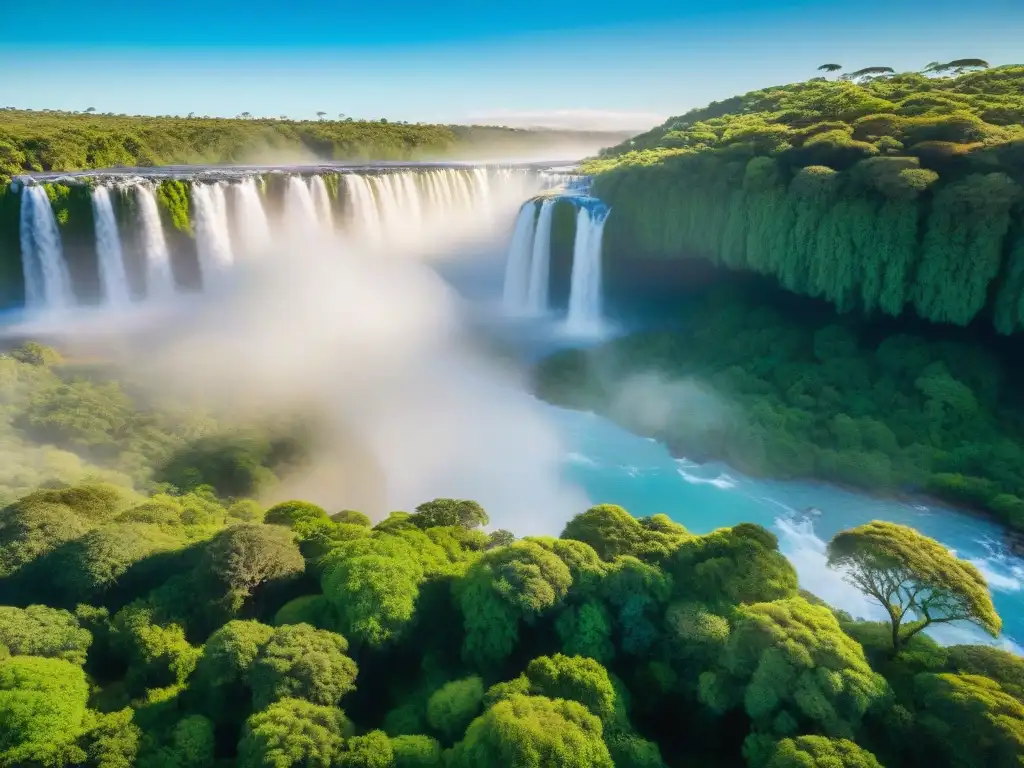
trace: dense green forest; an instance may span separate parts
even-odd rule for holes
[[[191,164],[369,160],[404,160],[456,158],[467,159],[566,150],[568,159],[577,155],[581,146],[595,148],[623,139],[623,132],[595,132],[452,125],[413,124],[378,121],[332,120],[294,121],[285,119],[127,116],[53,111],[27,111],[0,108],[0,186],[19,173],[46,171],[68,171],[125,166],[129,167]]]
[[[747,93],[692,111],[605,152],[583,166],[594,175],[593,193],[614,208],[604,234],[608,259],[703,258],[727,268],[770,275],[790,291],[830,301],[840,312],[855,309],[894,316],[908,311],[933,322],[966,325],[979,316],[1006,335],[1024,327],[1024,68],[1015,64],[952,76],[912,73],[811,80]]]
[[[1020,368],[973,338],[957,340],[835,316],[828,307],[807,301],[809,308],[761,285],[715,290],[699,302],[683,330],[645,332],[622,337],[592,349],[564,351],[543,361],[536,374],[538,395],[555,403],[601,412],[633,430],[659,438],[677,452],[690,458],[722,460],[746,473],[781,478],[816,478],[880,494],[906,493],[927,494],[953,504],[988,511],[1007,525],[1024,531],[1024,406]],[[664,397],[668,411],[653,422],[634,398]],[[667,383],[690,382],[694,386],[676,395],[671,387],[639,390],[644,379]]]
[[[1002,625],[978,570],[910,528],[878,522],[839,533],[829,545],[829,562],[890,614],[885,622],[857,621],[799,589],[795,572],[769,531],[749,523],[696,536],[663,515],[637,519],[616,506],[596,506],[571,519],[558,539],[488,531],[488,513],[473,501],[439,498],[376,523],[354,510],[330,512],[305,501],[286,501],[266,509],[253,499],[279,466],[270,444],[215,439],[212,427],[170,432],[166,420],[95,370],[64,362],[50,349],[29,343],[0,358],[8,440],[82,451],[116,475],[47,473],[5,480],[8,500],[0,515],[0,766],[335,768],[661,768],[665,766],[747,766],[751,768],[1020,767],[1024,748],[1024,660],[991,646],[937,646],[922,630],[952,621],[969,622],[995,636]]]

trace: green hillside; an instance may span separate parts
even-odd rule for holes
[[[606,246],[611,258],[704,258],[724,267],[770,275],[793,292],[827,299],[841,311],[856,309],[896,316],[908,310],[930,321],[965,325],[981,315],[1003,333],[1019,331],[1024,318],[1024,66],[1013,65],[946,77],[916,73],[813,80],[750,92],[681,115],[586,162],[583,169],[596,175],[594,193],[616,209],[606,228]]]

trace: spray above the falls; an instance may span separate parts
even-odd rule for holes
[[[70,306],[75,302],[69,272],[64,258],[57,221],[45,189],[37,185],[22,186],[20,217],[20,240],[25,280],[26,307],[32,310],[60,310]]]
[[[128,304],[132,298],[124,262],[123,250],[109,189],[103,186],[96,186],[92,192],[92,203],[95,225],[97,258],[99,274],[104,300],[108,305],[121,306]]]

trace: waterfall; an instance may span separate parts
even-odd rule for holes
[[[146,292],[148,298],[164,298],[174,294],[176,287],[169,252],[153,188],[147,184],[140,184],[136,189],[140,220],[146,272]]]
[[[608,213],[607,209],[591,210],[581,205],[577,218],[577,228],[573,256],[567,325],[567,331],[574,335],[588,335],[600,332],[601,327],[602,299],[601,295],[602,283],[602,239],[604,226]]]
[[[382,235],[377,205],[371,188],[366,178],[360,174],[348,173],[342,176],[345,189],[345,196],[348,202],[347,221],[348,228],[358,236],[363,237],[374,243],[379,242]]]
[[[71,306],[74,302],[70,276],[63,255],[58,226],[46,191],[43,187],[22,185],[22,196],[20,212],[20,236],[25,282],[26,306],[30,309],[42,309],[57,310]]]
[[[333,217],[330,197],[325,182],[321,176],[315,175],[310,180],[311,195],[318,218],[325,231],[329,232],[333,230]]]
[[[316,208],[309,187],[303,178],[297,175],[293,175],[288,178],[288,182],[285,190],[284,205],[285,214],[288,231],[293,237],[308,238],[319,230],[319,223]]]
[[[550,274],[551,231],[555,199],[546,199],[542,203],[536,226],[536,232],[533,243],[526,305],[529,313],[539,315],[546,313],[548,309]]]
[[[223,185],[219,182],[211,184],[194,183],[192,190],[192,198],[195,218],[197,250],[204,285],[208,285],[230,268],[234,261],[228,224],[226,202]]]
[[[128,281],[118,227],[114,212],[109,189],[103,186],[95,186],[92,191],[91,199],[95,225],[96,247],[99,276],[106,305],[122,306],[131,302],[130,287]]]
[[[428,258],[443,257],[449,248],[474,246],[493,236],[498,215],[504,219],[541,188],[540,173],[528,167],[397,167],[357,169],[295,168],[198,169],[192,175],[183,167],[142,176],[115,170],[91,172],[82,176],[100,183],[77,191],[91,196],[91,206],[62,210],[59,226],[43,179],[17,179],[13,190],[21,195],[20,230],[27,307],[54,308],[76,304],[72,276],[92,274],[97,263],[103,304],[116,305],[175,295],[178,280],[195,271],[186,262],[198,255],[199,282],[209,287],[250,254],[273,254],[272,246],[283,230],[287,238],[334,233],[400,254]],[[506,303],[520,312],[545,310],[547,283],[538,277],[548,271],[549,256],[534,231],[549,232],[549,210],[531,202],[529,209],[535,213],[528,233],[519,231],[507,280]],[[95,231],[95,241],[83,249],[78,241],[63,254],[61,233],[82,231],[83,224]],[[130,225],[120,218],[114,189],[128,193],[137,213]],[[264,197],[259,174],[274,173],[273,200],[282,202],[280,211]],[[178,254],[179,231],[194,235],[194,246]],[[70,174],[55,180],[73,185],[83,183]],[[335,195],[334,178],[343,186]],[[165,190],[161,185],[166,181],[176,182]],[[177,198],[183,191],[190,199]]]
[[[533,253],[536,204],[531,200],[522,206],[516,221],[512,236],[506,268],[503,293],[503,303],[507,312],[521,314],[526,310],[531,269],[531,258]]]
[[[271,240],[271,229],[262,202],[256,179],[246,178],[233,186],[236,216],[235,229],[238,235],[245,256],[250,257],[267,249]]]

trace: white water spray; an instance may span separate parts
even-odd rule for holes
[[[506,268],[503,293],[503,303],[506,311],[513,314],[522,314],[526,309],[533,248],[536,213],[536,203],[531,200],[522,206],[516,221],[512,236]]]
[[[581,205],[577,218],[577,230],[575,238],[567,323],[565,328],[569,334],[584,336],[600,333],[602,326],[602,241],[604,225],[608,214],[607,210],[591,210]]]
[[[112,306],[123,306],[131,302],[131,294],[126,272],[121,241],[109,189],[103,186],[95,186],[92,191],[91,199],[94,217],[97,257],[100,281],[105,303]]]
[[[20,214],[20,239],[24,265],[26,305],[29,309],[58,310],[71,306],[74,302],[70,276],[63,255],[58,227],[46,190],[39,186],[23,186]]]
[[[193,184],[192,196],[196,225],[196,238],[200,269],[205,287],[218,279],[234,264],[234,256],[231,246],[227,215],[227,209],[223,185],[219,182],[212,184]]]
[[[146,292],[148,298],[167,298],[175,293],[176,286],[171,264],[170,255],[163,229],[155,196],[152,187],[147,184],[140,184],[136,189],[136,198],[138,203],[146,271]]]

